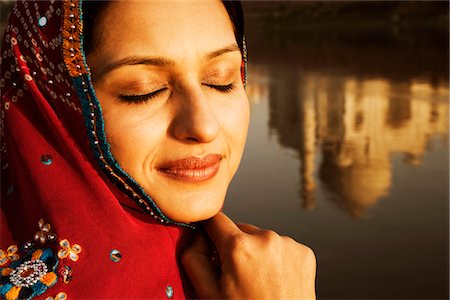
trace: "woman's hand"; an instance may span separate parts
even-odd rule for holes
[[[186,250],[182,257],[182,263],[197,293],[200,298],[217,299],[225,298],[238,299],[315,299],[315,282],[316,262],[314,253],[311,249],[287,237],[280,236],[272,231],[264,230],[250,224],[236,224],[223,213],[220,213],[203,224],[210,238],[216,246],[220,259],[220,271],[216,270],[211,261],[211,249],[206,238],[198,233],[191,247]]]

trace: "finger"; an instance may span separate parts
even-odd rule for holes
[[[248,234],[253,234],[258,233],[262,231],[262,229],[256,226],[251,224],[239,223],[237,225],[240,230]]]
[[[223,250],[223,245],[229,238],[242,233],[238,226],[229,218],[221,212],[216,215],[204,223],[204,227],[208,234],[211,239],[216,246],[220,254],[222,248]]]
[[[199,298],[204,299],[217,299],[222,298],[217,281],[217,275],[212,265],[208,243],[206,238],[199,234],[197,234],[192,245],[182,254],[182,264]]]

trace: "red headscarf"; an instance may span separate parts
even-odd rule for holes
[[[105,134],[101,109],[94,91],[82,47],[82,21],[81,2],[77,0],[53,1],[19,1],[13,8],[3,40],[1,56],[1,179],[1,206],[0,295],[7,299],[30,299],[37,296],[59,298],[142,298],[177,299],[187,297],[187,286],[181,273],[178,259],[184,234],[191,225],[174,222],[165,216],[140,186],[122,170],[112,155]],[[245,64],[243,64],[243,79],[245,75]]]

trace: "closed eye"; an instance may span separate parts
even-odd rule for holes
[[[161,94],[167,90],[167,88],[162,88],[158,90],[150,93],[145,94],[133,95],[134,94],[128,95],[119,95],[119,98],[123,101],[129,103],[137,104],[145,102]]]
[[[220,92],[225,93],[227,93],[234,89],[234,85],[232,82],[231,84],[225,85],[220,85],[204,84],[207,86],[211,88],[215,89]]]

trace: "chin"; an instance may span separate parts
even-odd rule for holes
[[[174,221],[186,223],[193,223],[203,221],[211,218],[221,211],[224,205],[225,193],[210,193],[200,194],[192,193],[192,195],[181,195],[172,199],[165,199],[168,201],[155,201],[165,215]]]

